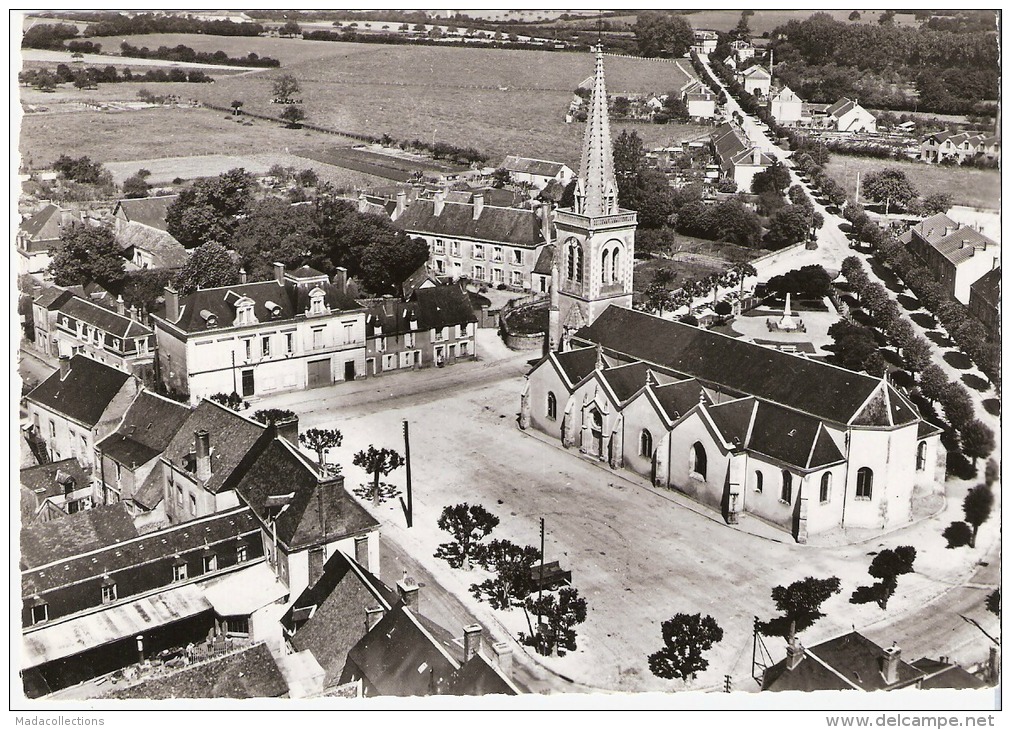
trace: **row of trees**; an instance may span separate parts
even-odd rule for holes
[[[992,486],[999,472],[999,466],[992,460],[987,463],[987,477],[985,483],[980,483],[969,489],[963,503],[963,509],[964,521],[954,521],[942,533],[948,543],[947,547],[951,549],[968,545],[974,549],[980,526],[988,520],[992,512],[995,500],[992,490]]]
[[[677,273],[673,267],[664,267],[657,270],[651,282],[644,290],[641,306],[662,316],[665,311],[673,311],[685,306],[689,307],[688,316],[692,318],[688,323],[698,325],[698,320],[691,316],[692,305],[695,299],[712,293],[716,313],[721,316],[729,315],[733,309],[728,302],[717,302],[718,288],[723,287],[743,286],[745,278],[757,274],[756,270],[750,263],[740,262],[723,271],[714,273],[702,278],[683,282],[678,289],[673,288]]]
[[[213,52],[199,52],[187,46],[180,44],[174,47],[161,46],[154,50],[144,47],[134,46],[125,41],[120,44],[121,55],[138,58],[166,60],[176,62],[218,64],[251,67],[264,67],[271,68],[281,66],[280,61],[271,57],[261,56],[253,52],[244,57],[229,57],[226,52],[220,50]]]
[[[57,84],[72,83],[79,89],[95,89],[101,83],[136,82],[149,82],[154,83],[171,82],[210,83],[215,80],[203,71],[197,70],[186,71],[181,69],[150,69],[143,73],[134,73],[128,68],[124,68],[121,73],[114,66],[73,68],[65,64],[58,64],[55,69],[37,68],[27,69],[18,73],[18,80],[20,84],[33,87],[43,91],[52,91]]]

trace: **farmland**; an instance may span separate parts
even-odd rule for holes
[[[949,193],[955,205],[996,209],[1000,208],[1000,175],[998,171],[956,167],[946,167],[910,161],[902,161],[838,155],[832,155],[826,171],[851,193],[855,188],[857,172],[863,178],[868,174],[886,168],[900,168],[912,182],[920,194],[925,196],[934,193]]]

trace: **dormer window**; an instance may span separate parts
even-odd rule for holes
[[[201,310],[200,315],[204,322],[206,328],[213,328],[217,326],[217,315],[210,311],[205,309],[206,310]]]
[[[271,301],[267,301],[265,305],[267,309],[270,313],[272,318],[279,318],[281,315],[281,306]]]
[[[236,312],[234,324],[238,326],[244,326],[258,323],[254,310],[255,302],[248,297],[241,297],[234,301]]]
[[[312,290],[309,294],[310,300],[309,314],[316,315],[325,314],[328,310],[325,303],[325,292],[321,289],[317,287]]]

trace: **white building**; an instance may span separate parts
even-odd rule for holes
[[[854,133],[861,132],[876,132],[876,118],[856,101],[843,97],[827,109],[827,123],[840,132]]]
[[[557,181],[565,185],[573,178],[574,171],[564,163],[509,155],[504,160],[500,168],[507,170],[513,183],[526,183],[540,191],[552,181]]]
[[[800,97],[786,86],[770,95],[769,104],[770,114],[777,123],[786,126],[796,125],[802,118],[803,102]]]
[[[746,91],[751,94],[756,96],[765,97],[769,95],[772,77],[768,70],[761,66],[756,65],[748,68],[738,74],[738,80]]]

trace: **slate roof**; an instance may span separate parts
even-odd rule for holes
[[[419,289],[415,293],[418,309],[418,324],[421,329],[434,329],[476,322],[477,318],[473,310],[470,299],[461,283],[457,283]]]
[[[438,284],[438,280],[435,274],[431,271],[427,262],[413,272],[401,285],[401,291],[405,301],[410,301],[417,290],[423,286],[426,282]]]
[[[32,240],[44,240],[49,241],[58,240],[62,210],[54,204],[48,204],[43,208],[21,224],[20,231]]]
[[[541,249],[534,267],[531,273],[547,276],[551,276],[554,257],[554,245],[546,245]]]
[[[366,319],[366,337],[398,335],[417,331],[417,304],[413,302],[404,302],[393,299],[387,299],[379,302],[369,307]],[[414,329],[410,326],[413,321],[415,325]]]
[[[68,478],[73,480],[76,489],[82,488],[89,484],[91,479],[90,475],[74,457],[58,461],[26,468],[20,471],[20,482],[21,486],[39,495],[43,499],[49,496],[60,495],[64,493],[63,482]]]
[[[604,369],[601,374],[612,390],[620,403],[624,403],[637,393],[646,383],[647,373],[650,369],[649,365],[643,362],[632,363]]]
[[[717,155],[723,164],[753,164],[753,151],[755,147],[745,133],[736,125],[730,122],[725,122],[712,133],[711,138]],[[776,159],[768,153],[760,151],[760,165],[772,165]]]
[[[322,575],[314,585],[308,587],[294,602],[281,620],[282,625],[290,631],[295,629],[295,616],[311,610],[313,615],[296,630],[290,642],[297,651],[309,651],[325,671],[324,686],[334,686],[340,681],[349,650],[366,634],[366,610],[379,607],[388,611],[399,602],[399,597],[384,584],[340,551],[336,551],[325,563]]]
[[[450,681],[446,693],[457,696],[516,695],[518,693],[515,687],[505,680],[501,674],[494,670],[488,660],[483,655],[479,654],[463,664]]]
[[[706,406],[706,410],[723,437],[728,441],[743,446],[747,440],[749,428],[753,418],[757,401],[753,398],[749,397]]]
[[[970,298],[978,298],[993,307],[998,308],[1000,304],[1001,280],[1001,267],[998,266],[982,276],[970,285]]]
[[[136,337],[142,337],[152,335],[153,331],[144,325],[126,316],[120,315],[93,302],[74,296],[66,301],[60,306],[58,311],[119,338]]]
[[[928,217],[910,228],[909,230],[915,233],[922,239],[931,244],[935,243],[945,237],[946,228],[956,229],[960,225],[941,212],[933,216]]]
[[[239,652],[196,664],[171,674],[152,677],[141,683],[104,695],[102,699],[137,699],[156,700],[180,698],[202,699],[207,698],[244,699],[263,697],[269,698],[284,697],[288,692],[288,685],[265,643],[260,643]]]
[[[831,104],[826,111],[827,114],[838,118],[859,106],[856,102],[844,97]]]
[[[148,391],[142,391],[128,409],[116,431],[97,445],[103,454],[128,467],[145,463],[161,454],[189,416],[190,409],[186,406]]]
[[[237,483],[236,490],[264,524],[275,517],[277,539],[293,551],[365,533],[378,527],[379,523],[360,506],[343,488],[343,482],[321,482],[321,477],[307,459],[283,439],[275,437],[264,449]],[[278,513],[278,497],[284,498],[280,503],[286,506]]]
[[[131,500],[139,506],[148,510],[153,510],[165,498],[163,482],[165,465],[159,460],[148,474],[143,483],[136,488]]]
[[[922,658],[912,663],[913,667],[924,673],[924,678],[920,685],[920,689],[982,689],[986,684],[980,679],[956,664],[949,664],[941,661]]]
[[[34,298],[33,303],[40,307],[51,311],[56,309],[74,295],[65,289],[53,286],[44,286],[41,292]]]
[[[162,458],[173,465],[193,471],[190,455],[194,449],[195,432],[205,430],[209,431],[211,454],[211,476],[203,486],[212,494],[232,488],[258,453],[272,436],[266,427],[250,420],[221,405],[208,400],[202,400],[191,412],[164,449]]]
[[[511,172],[515,172],[524,173],[541,176],[553,177],[560,173],[565,166],[563,163],[517,156],[509,155],[504,160],[501,167]]]
[[[771,78],[771,74],[762,66],[758,65],[754,65],[742,72],[742,76],[749,77]]]
[[[574,349],[567,352],[554,353],[553,356],[569,380],[573,385],[577,384],[584,378],[595,370],[597,359],[597,350],[591,346],[578,349]]]
[[[139,534],[125,505],[118,503],[110,506],[101,506],[23,528],[20,537],[21,553],[20,564],[21,570],[28,570],[135,538]],[[88,482],[82,482],[79,486],[83,486]]]
[[[153,261],[152,268],[179,268],[185,264],[189,255],[187,249],[166,231],[131,221],[120,226],[116,233],[116,238],[122,249],[136,248],[151,254]]]
[[[118,217],[121,212],[126,221],[140,223],[150,227],[164,231],[167,231],[166,216],[168,207],[178,199],[179,195],[169,195],[143,198],[125,199],[118,201],[115,207],[113,215]]]
[[[665,385],[655,386],[652,390],[663,410],[671,421],[675,421],[700,403],[701,383],[694,379],[688,379]]]
[[[440,214],[435,216],[435,201],[419,199],[412,203],[394,223],[396,227],[409,233],[472,239],[494,243],[504,243],[516,246],[534,247],[545,242],[542,236],[540,219],[535,210],[499,207],[484,205],[479,217],[474,219],[472,204],[446,202]]]
[[[996,250],[998,244],[969,226],[963,227],[936,241],[931,244],[939,253],[956,266],[973,257],[978,250]]]
[[[68,374],[65,380],[61,380],[61,371],[57,370],[27,395],[27,400],[38,404],[48,409],[92,428],[99,422],[112,401],[132,376],[120,370],[113,368],[78,353],[70,361]]]
[[[743,395],[747,394],[840,424],[848,424],[881,381],[877,379],[813,360],[759,346],[702,329],[625,308],[610,306],[589,326],[579,330],[575,337],[583,342],[600,344],[607,350],[664,367],[688,377],[693,377]],[[910,411],[909,423],[918,418]]]
[[[819,420],[801,413],[767,403],[760,403],[747,442],[748,449],[804,470],[811,470],[845,461],[845,458]]]

